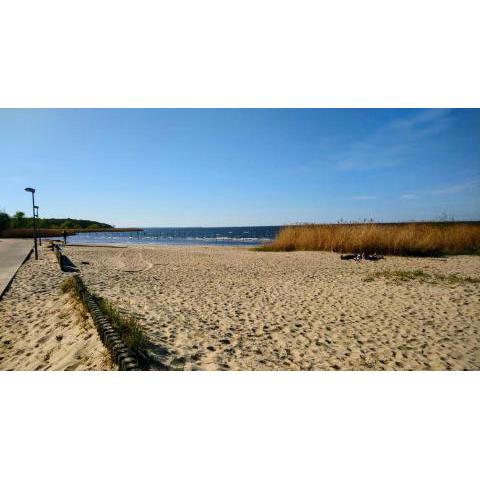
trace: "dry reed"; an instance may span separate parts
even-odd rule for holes
[[[315,224],[288,226],[282,228],[275,239],[271,243],[261,246],[259,250],[270,251],[317,250],[347,253],[386,254],[410,256],[436,256],[462,254],[480,254],[480,223],[445,223],[377,224],[373,223],[357,224]]]
[[[143,232],[143,229],[129,228],[93,228],[77,229],[65,228],[67,229],[59,228],[37,228],[37,234],[43,238],[56,237],[62,237],[64,229],[69,236],[79,233],[113,232]],[[33,238],[33,228],[16,228],[12,229],[7,229],[0,233],[0,238]]]
[[[33,228],[16,228],[14,229],[8,229],[3,232],[0,236],[4,238],[33,238]],[[54,237],[61,237],[64,229],[49,229],[39,228],[37,231],[38,235],[43,238]],[[66,229],[68,235],[75,235],[75,230],[70,229]]]

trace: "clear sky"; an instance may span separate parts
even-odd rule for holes
[[[370,218],[379,221],[394,221],[436,219],[444,214],[460,219],[480,219],[480,110],[360,109],[65,109],[11,110],[0,110],[0,208],[12,214],[19,209],[31,213],[31,199],[23,187],[35,186],[41,217],[85,218],[124,226],[205,226],[272,225],[299,222],[324,222]]]

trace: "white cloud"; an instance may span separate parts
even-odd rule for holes
[[[430,192],[433,195],[446,195],[450,194],[459,193],[468,190],[478,188],[480,187],[480,178],[474,178],[462,183],[453,184],[440,189],[434,190]]]
[[[338,169],[346,171],[353,170],[367,170],[376,168],[393,167],[409,159],[419,148],[419,141],[433,137],[448,128],[452,118],[448,109],[435,109],[431,110],[425,110],[409,117],[396,120],[384,126],[369,136],[360,141],[351,144],[343,153],[334,156],[334,160]]]
[[[420,112],[415,115],[392,122],[391,127],[402,130],[410,130],[421,125],[423,126],[421,131],[423,135],[430,134],[432,125],[440,125],[444,122],[449,120],[448,116],[451,110],[449,109],[428,109]]]

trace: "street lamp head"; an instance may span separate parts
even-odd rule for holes
[[[25,188],[25,191],[33,193],[35,192],[35,189],[33,188],[27,187],[29,188]]]

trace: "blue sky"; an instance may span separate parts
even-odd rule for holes
[[[271,225],[298,222],[330,222],[371,218],[380,221],[395,221],[435,219],[445,213],[458,219],[480,219],[480,110],[476,109],[185,109],[36,109],[28,110],[2,109],[0,113],[0,207],[12,215],[17,209],[30,213],[30,199],[23,187],[35,186],[41,216],[86,218],[124,226],[206,226]]]

